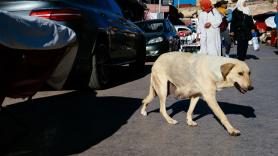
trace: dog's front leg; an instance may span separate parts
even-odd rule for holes
[[[230,135],[234,136],[238,136],[240,135],[240,131],[236,129],[231,125],[226,116],[222,110],[219,106],[215,97],[215,95],[208,94],[210,95],[204,95],[204,99],[205,99],[208,105],[216,116],[217,116],[220,121],[224,126],[227,130]]]
[[[192,114],[199,99],[199,97],[192,97],[190,103],[189,108],[187,112],[187,124],[190,126],[197,126],[197,123],[192,120]]]
[[[173,119],[167,114],[166,107],[166,95],[167,97],[166,93],[165,96],[161,96],[159,97],[160,103],[160,112],[165,119],[169,124],[176,124],[179,122]]]

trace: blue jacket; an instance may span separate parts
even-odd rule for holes
[[[227,16],[227,21],[230,22],[231,22],[232,18],[232,14],[233,10],[231,9],[227,9],[227,14],[226,18]]]
[[[278,29],[278,12],[277,12],[274,19],[276,26],[277,31]]]

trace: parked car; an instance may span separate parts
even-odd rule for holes
[[[158,56],[163,53],[171,51],[175,51],[179,49],[179,37],[174,27],[168,19],[151,19],[153,20],[149,20],[136,22],[134,23],[141,28],[144,31],[146,39],[146,53],[147,57],[153,57]]]
[[[55,21],[72,29],[76,32],[79,45],[76,59],[68,81],[70,83],[77,83],[77,86],[90,86],[91,88],[100,89],[106,86],[111,81],[112,77],[108,68],[112,65],[118,65],[129,64],[138,71],[143,71],[145,60],[145,39],[142,31],[132,22],[124,18],[120,8],[114,0],[96,0],[92,1],[88,0],[83,1],[75,0],[6,0],[2,0],[0,3],[0,9],[15,13],[20,15],[35,16]]]
[[[3,100],[7,97],[18,98],[32,97],[39,90],[48,79],[54,87],[61,87],[65,83],[66,79],[69,74],[77,52],[78,45],[76,41],[76,33],[71,29],[65,26],[57,24],[51,21],[29,16],[20,16],[4,11],[0,11],[0,18],[1,22],[0,31],[0,70],[1,74],[0,79],[0,111]]]
[[[195,29],[193,28],[195,27],[190,27],[183,25],[176,25],[174,26],[176,30],[177,31],[180,38],[180,47],[179,51],[187,51],[192,52],[198,50],[200,47],[198,43],[196,42],[197,34]]]

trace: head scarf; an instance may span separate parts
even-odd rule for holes
[[[236,8],[244,13],[244,14],[251,15],[251,13],[250,8],[245,6],[244,8],[243,3],[247,1],[245,0],[238,0],[237,5],[236,3]]]
[[[227,16],[227,9],[223,8],[224,7],[220,7],[216,9],[220,12],[218,13],[220,13],[225,16],[226,14]]]
[[[210,0],[200,0],[200,5],[203,11],[208,12],[212,9],[212,4]]]

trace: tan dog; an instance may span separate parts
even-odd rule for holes
[[[141,115],[147,116],[146,108],[156,95],[159,96],[160,104],[160,112],[169,124],[174,124],[178,123],[167,114],[165,104],[167,95],[171,93],[180,98],[180,99],[191,98],[190,105],[187,114],[187,124],[191,126],[195,126],[198,124],[192,120],[192,113],[200,97],[202,96],[215,115],[216,115],[227,130],[230,135],[236,136],[240,135],[240,131],[234,128],[230,123],[218,104],[216,98],[216,91],[223,88],[235,86],[242,94],[254,88],[251,86],[250,73],[249,68],[245,62],[235,59],[216,56],[210,56],[206,55],[177,52],[170,52],[162,55],[157,59],[153,65],[151,75],[150,88],[149,93],[142,103]]]

